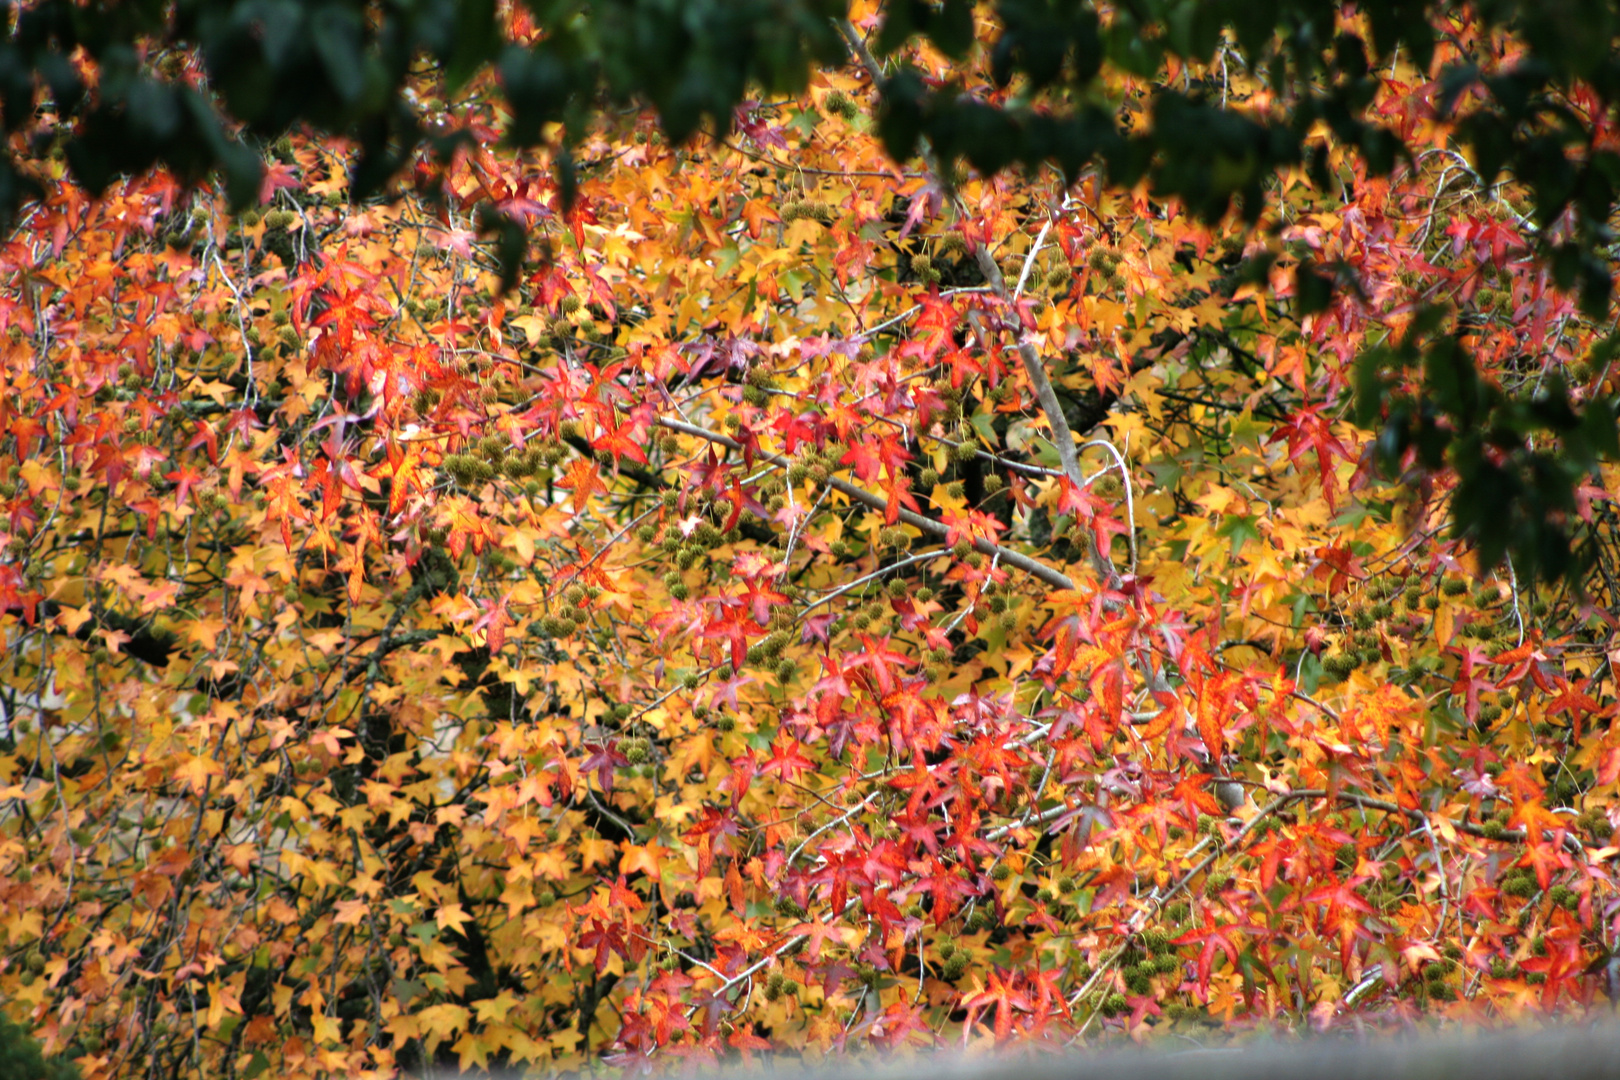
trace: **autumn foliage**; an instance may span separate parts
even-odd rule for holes
[[[1535,256],[1520,188],[1479,183],[1437,113],[1431,75],[1399,64],[1381,76],[1374,110],[1422,150],[1382,179],[1320,130],[1335,188],[1277,174],[1262,214],[1204,223],[1146,182],[1127,190],[1046,171],[984,179],[961,162],[891,161],[874,131],[871,69],[823,69],[803,97],[751,103],[728,139],[670,145],[642,112],[607,113],[578,151],[578,196],[565,203],[547,150],[511,151],[488,72],[447,100],[430,73],[415,88],[424,109],[469,137],[452,159],[416,158],[386,200],[348,201],[348,146],[295,135],[272,146],[258,209],[232,217],[220,193],[155,171],[119,182],[99,201],[61,182],[0,247],[0,1001],[87,1077],[385,1076],[438,1062],[556,1068],[950,1045],[1067,1044],[1215,1028],[1339,1029],[1579,1013],[1603,998],[1616,909],[1615,521],[1608,473],[1592,473],[1567,518],[1593,569],[1553,589],[1521,580],[1448,532],[1456,478],[1413,445],[1380,463],[1381,411],[1354,422],[1359,371],[1401,392],[1420,371],[1358,357],[1454,332],[1483,363],[1481,385],[1520,392],[1556,382],[1580,401],[1610,388],[1601,335]],[[1265,114],[1273,92],[1223,52],[1220,64],[1169,73]],[[1436,61],[1511,59],[1515,43],[1452,14]],[[1003,101],[982,67],[911,46],[918,70]],[[521,222],[528,244],[515,289],[502,291],[491,221]],[[1105,87],[1125,120],[1147,123],[1154,85],[1109,69]],[[1300,262],[1353,273],[1321,311],[1299,303]]]

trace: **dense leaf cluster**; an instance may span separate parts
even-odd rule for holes
[[[370,5],[353,0],[200,0],[106,5],[45,0],[19,5],[0,56],[4,133],[23,136],[0,155],[0,219],[12,219],[25,198],[44,190],[36,153],[61,139],[75,179],[100,191],[115,177],[161,164],[187,182],[221,171],[237,208],[258,194],[261,166],[252,145],[302,125],[355,140],[354,194],[362,198],[387,186],[425,141],[442,157],[453,152],[461,137],[426,127],[406,83],[419,57],[440,65],[451,95],[487,65],[499,70],[514,145],[558,142],[557,173],[566,199],[577,188],[573,148],[608,103],[650,103],[671,139],[731,131],[736,110],[752,93],[802,90],[813,65],[836,65],[846,54],[840,0],[618,0],[589,4],[559,0],[526,4],[518,41],[499,29],[494,0],[438,0]],[[1120,187],[1149,179],[1155,192],[1214,222],[1236,205],[1249,221],[1259,221],[1276,173],[1299,168],[1323,189],[1336,183],[1319,127],[1362,156],[1371,175],[1384,175],[1423,149],[1414,132],[1369,112],[1383,68],[1403,57],[1425,71],[1448,28],[1448,5],[1375,0],[1360,5],[1366,36],[1337,27],[1342,5],[1331,0],[1130,2],[1102,10],[1082,0],[999,0],[995,4],[908,0],[886,4],[872,46],[884,58],[922,37],[951,59],[976,47],[975,19],[992,20],[986,44],[993,84],[1012,94],[968,93],[958,77],[928,78],[906,63],[885,75],[878,105],[879,128],[891,156],[902,161],[928,146],[950,172],[963,162],[982,174],[1054,163],[1071,182],[1095,162]],[[1455,121],[1452,138],[1469,152],[1480,184],[1511,175],[1531,196],[1539,248],[1560,287],[1576,289],[1588,316],[1609,309],[1611,216],[1620,187],[1620,156],[1605,135],[1620,99],[1616,12],[1600,0],[1561,4],[1493,0],[1479,5],[1476,50],[1436,72],[1435,114]],[[1563,574],[1581,563],[1556,533],[1531,535],[1500,523],[1540,517],[1543,506],[1484,476],[1466,454],[1450,463],[1507,509],[1463,526],[1528,573]],[[1157,84],[1145,122],[1128,123],[1097,78],[1104,69]],[[1350,281],[1343,269],[1305,261],[1296,272],[1301,307],[1317,310]],[[1237,107],[1225,88],[1232,67],[1265,76],[1273,98],[1268,108]],[[491,213],[479,225],[500,235],[505,285],[514,281],[523,241],[513,218]],[[1570,461],[1548,475],[1553,503],[1569,503],[1581,463]],[[36,122],[37,88],[52,104],[55,128]],[[78,55],[95,61],[95,87],[87,87]]]
[[[408,182],[367,196],[354,141],[306,124],[259,149],[246,209],[224,183],[159,166],[91,191],[74,182],[51,99],[10,145],[51,181],[0,245],[0,1003],[90,1080],[395,1075],[441,1065],[589,1069],[930,1046],[1207,1039],[1215,1032],[1384,1030],[1589,1012],[1613,986],[1620,780],[1620,547],[1611,333],[1554,274],[1532,183],[1507,172],[1488,183],[1457,134],[1485,97],[1440,110],[1443,71],[1474,63],[1488,82],[1522,62],[1524,41],[1469,14],[1429,7],[1434,52],[1388,45],[1372,13],[1345,5],[1311,34],[1366,41],[1369,64],[1296,81],[1286,40],[1249,41],[1284,61],[1247,65],[1235,31],[1196,61],[1162,43],[1153,11],[1198,40],[1201,9],[857,3],[806,16],[850,49],[771,100],[687,97],[692,124],[731,123],[726,137],[671,141],[665,124],[687,78],[631,62],[732,20],[737,50],[763,16],[746,5],[497,6],[501,66],[454,66],[453,26],[413,53],[398,95],[438,146],[383,140]],[[1292,139],[1290,104],[1365,77],[1365,114],[1409,146],[1388,171],[1330,123],[1306,130],[1293,157],[1196,192],[1150,140],[1173,120],[1190,142],[1210,123],[1233,155]],[[973,132],[1037,115],[1065,125],[1084,104],[1130,171],[975,168]],[[217,98],[206,50],[149,47],[137,71]],[[894,79],[917,86],[916,158],[892,156]],[[529,74],[555,120],[514,139],[511,87]],[[366,7],[357,49],[437,7]],[[313,83],[331,76],[312,36],[278,43]],[[1550,97],[1612,138],[1581,80]],[[1066,73],[1091,25],[1101,43],[1089,85]],[[70,55],[95,105],[108,78],[88,50]],[[806,42],[783,4],[770,32]],[[1555,582],[1571,545],[1587,571]],[[244,71],[266,41],[242,37]]]

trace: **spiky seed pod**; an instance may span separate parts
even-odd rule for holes
[[[822,105],[830,114],[839,116],[847,121],[852,120],[858,115],[858,107],[852,98],[842,90],[834,89],[823,98]]]
[[[1088,255],[1088,263],[1092,268],[1105,273],[1111,272],[1122,262],[1122,257],[1118,251],[1106,246],[1099,246],[1093,248]]]
[[[990,875],[992,879],[997,882],[1004,882],[1012,876],[1013,872],[1011,867],[1005,863],[998,863],[992,870]]]
[[[1441,591],[1444,595],[1454,597],[1462,594],[1467,591],[1467,584],[1463,580],[1455,578],[1448,578],[1441,583]]]
[[[965,484],[961,481],[952,481],[945,486],[946,493],[950,498],[959,500],[965,497]]]
[[[836,213],[832,207],[820,200],[806,199],[796,204],[795,218],[813,220],[824,226],[831,226],[836,219]],[[782,213],[784,221],[789,220],[787,207]]]
[[[1067,288],[1073,284],[1074,277],[1073,272],[1069,267],[1065,266],[1052,270],[1045,280],[1048,288],[1054,289]]]
[[[1504,894],[1523,899],[1527,899],[1533,896],[1539,890],[1534,878],[1516,877],[1503,882],[1501,890]]]

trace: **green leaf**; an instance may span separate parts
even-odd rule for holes
[[[1257,527],[1257,517],[1253,515],[1232,515],[1225,518],[1222,524],[1217,530],[1217,536],[1231,540],[1231,554],[1235,557],[1239,555],[1245,543],[1251,539],[1258,543],[1262,541],[1262,536]]]
[[[320,9],[312,19],[310,28],[311,42],[333,89],[347,106],[357,103],[366,89],[358,23],[354,13],[338,7],[327,6]]]
[[[494,60],[500,40],[500,33],[496,21],[495,0],[462,0],[457,5],[458,20],[453,45],[445,67],[446,90],[453,95],[484,65]]]
[[[965,57],[972,46],[974,38],[971,6],[968,0],[945,0],[943,7],[929,22],[928,35],[937,48],[949,58],[959,60]]]

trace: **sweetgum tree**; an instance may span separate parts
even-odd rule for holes
[[[908,37],[864,2],[838,30],[850,59],[819,68],[801,93],[742,101],[724,137],[672,142],[652,111],[590,108],[561,126],[517,127],[518,69],[405,68],[401,86],[441,143],[409,157],[391,190],[357,200],[354,142],[309,128],[267,146],[249,198],[161,167],[110,182],[98,198],[66,178],[65,117],[47,97],[14,143],[51,181],[0,248],[0,606],[0,990],[14,1015],[88,1076],[388,1075],[440,1063],[558,1068],[968,1044],[1063,1045],[1110,1036],[1497,1021],[1587,1009],[1612,986],[1616,710],[1610,329],[1562,285],[1550,245],[1579,222],[1460,150],[1491,100],[1436,76],[1469,64],[1495,88],[1525,53],[1524,40],[1466,11],[1439,17],[1433,50],[1361,72],[1366,109],[1415,151],[1379,169],[1330,122],[1307,127],[1298,165],[1217,153],[1201,198],[1172,158],[1008,172],[927,118],[911,124],[879,90],[903,75],[989,123],[1039,89],[1000,68],[1007,23],[988,10],[914,5],[947,40]],[[1301,91],[1220,36],[1213,54],[1089,70],[1083,89],[1122,131],[1171,131],[1189,94],[1265,130]],[[1600,90],[1576,75],[1548,85],[1529,126],[1579,114],[1598,162],[1615,141]],[[205,94],[204,57],[155,48],[138,62]],[[498,40],[541,56],[546,25],[521,8],[498,13]],[[1377,37],[1356,9],[1332,9],[1334,35]],[[1136,33],[1125,9],[1097,16],[1110,41]],[[105,73],[88,49],[70,59],[85,86]]]

